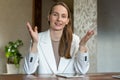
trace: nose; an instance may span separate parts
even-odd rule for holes
[[[62,17],[61,19],[61,16],[58,16],[57,20],[60,21],[61,21]]]

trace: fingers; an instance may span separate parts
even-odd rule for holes
[[[86,36],[88,39],[92,37],[93,34],[94,36],[94,30],[90,30],[92,31],[88,31],[86,35]]]
[[[90,30],[87,32],[87,36],[90,36],[94,34],[94,30]]]
[[[32,28],[29,22],[27,22],[27,27],[30,32],[32,31]]]
[[[34,31],[38,33],[38,30],[37,26],[35,26]]]
[[[91,38],[94,33],[94,30],[89,30],[85,36],[84,38],[86,39],[84,39],[86,43],[90,38]]]
[[[30,32],[38,32],[38,29],[36,25],[33,31],[32,27],[28,21],[27,23],[27,27]]]
[[[81,46],[85,46],[85,45],[90,38],[94,35],[94,30],[89,30],[83,38],[81,39],[80,44]]]
[[[29,31],[29,33],[34,43],[35,41],[37,44],[38,40],[38,29],[36,25],[33,30],[29,22],[26,23],[28,24],[26,24]]]

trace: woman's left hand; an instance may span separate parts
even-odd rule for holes
[[[87,42],[94,34],[94,30],[89,30],[86,34],[81,40],[79,44],[80,48],[81,53],[82,52],[86,52],[87,50],[85,46]]]

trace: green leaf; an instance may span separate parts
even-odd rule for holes
[[[6,61],[9,63],[13,63],[17,66],[19,66],[20,60],[23,58],[20,52],[19,51],[19,47],[23,45],[23,44],[22,40],[17,40],[14,42],[12,41],[8,42],[8,43],[5,47],[5,52],[6,54],[5,55],[8,60]]]

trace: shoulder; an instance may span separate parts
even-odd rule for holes
[[[41,32],[38,34],[39,41],[43,41],[43,42],[47,40],[50,40],[50,31],[48,29],[47,31]]]
[[[39,38],[40,37],[44,37],[48,35],[49,35],[49,30],[48,30],[38,33]]]
[[[75,42],[80,40],[78,35],[74,34],[73,35],[73,43],[75,40]]]
[[[80,40],[78,35],[74,34],[73,33],[72,45],[73,46],[75,46],[79,44]]]

